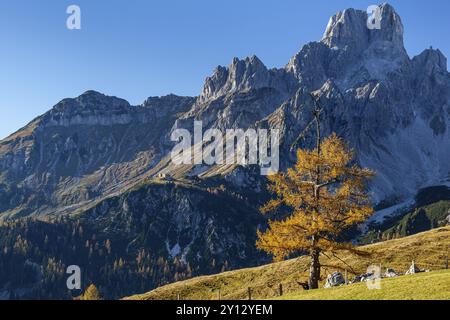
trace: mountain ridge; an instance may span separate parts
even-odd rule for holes
[[[403,25],[400,17],[389,4],[380,5],[381,30],[367,29],[368,14],[364,11],[347,9],[331,17],[321,41],[306,43],[284,67],[268,69],[260,59],[254,55],[243,59],[234,58],[228,67],[219,66],[206,81],[198,97],[182,97],[174,95],[151,97],[138,106],[131,106],[126,100],[109,96],[90,90],[75,98],[62,100],[42,116],[36,118],[27,126],[0,142],[0,176],[20,176],[12,180],[19,186],[33,180],[44,189],[48,187],[47,179],[34,174],[45,160],[43,154],[52,151],[50,158],[64,148],[60,161],[78,161],[76,172],[53,172],[54,179],[63,179],[96,173],[103,175],[116,164],[122,163],[139,172],[142,165],[147,166],[147,172],[158,167],[184,175],[192,171],[201,174],[212,175],[225,169],[187,167],[181,170],[168,164],[166,158],[173,144],[169,138],[172,131],[178,127],[192,130],[193,120],[202,120],[205,128],[221,129],[259,127],[282,129],[282,169],[292,163],[294,155],[287,149],[311,120],[312,103],[309,98],[309,92],[316,92],[324,105],[325,113],[324,133],[336,132],[348,140],[351,146],[359,151],[359,162],[380,172],[372,188],[375,203],[410,197],[422,187],[446,182],[445,171],[450,172],[450,167],[442,163],[447,154],[438,150],[425,150],[441,170],[427,177],[415,177],[406,183],[388,181],[399,168],[388,169],[382,166],[382,161],[394,163],[399,161],[391,151],[395,140],[402,139],[400,129],[411,130],[413,135],[421,136],[431,127],[425,140],[443,136],[444,141],[450,138],[448,133],[450,106],[450,75],[447,70],[447,59],[439,50],[429,49],[410,59],[403,45]],[[92,168],[80,168],[79,163],[88,167],[82,153],[91,148],[83,145],[76,136],[64,136],[65,141],[42,147],[42,132],[66,128],[78,129],[99,126],[98,131],[110,127],[111,131],[129,130],[134,146],[127,153],[133,156],[102,157]],[[104,150],[95,150],[96,154],[112,149],[120,149],[124,139],[110,131],[97,136]],[[113,171],[118,170],[116,183],[127,183],[134,179],[140,179],[141,173],[129,176],[116,166]],[[146,143],[135,142],[149,135],[144,132],[133,133],[134,126],[151,131],[153,139]],[[11,214],[27,215],[36,209],[20,210],[11,205]],[[408,145],[408,152],[422,154],[412,145]],[[312,136],[305,139],[305,146],[311,145],[314,140]],[[431,149],[428,142],[419,149]],[[426,167],[424,161],[418,159],[421,166]],[[51,188],[58,190],[56,181]],[[156,176],[158,171],[145,176]],[[19,150],[10,146],[19,145]],[[78,197],[71,204],[76,204]]]

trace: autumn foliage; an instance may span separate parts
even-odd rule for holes
[[[313,150],[306,150],[298,149],[297,154],[297,163],[285,173],[270,176],[269,190],[277,196],[261,208],[262,213],[273,213],[274,218],[269,221],[269,228],[264,232],[258,232],[257,247],[273,255],[274,260],[282,260],[294,254],[307,253],[311,256],[311,265],[309,285],[311,289],[317,288],[320,277],[320,255],[341,250],[352,250],[352,244],[340,242],[339,236],[351,226],[364,221],[373,213],[366,187],[367,179],[375,175],[372,171],[358,167],[353,161],[353,153],[336,134],[332,134]]]
[[[92,284],[86,289],[80,300],[102,300],[102,299],[98,290],[96,286]]]

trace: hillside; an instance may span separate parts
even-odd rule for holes
[[[403,217],[396,226],[390,228],[386,231],[387,237],[400,236],[404,236],[421,232],[435,228],[447,222],[446,218],[449,214],[450,208],[450,201],[440,201],[433,204],[421,207]]]
[[[387,218],[380,223],[372,223],[368,231],[360,241],[361,244],[367,244],[380,241],[404,237],[435,228],[445,226],[450,220],[450,189],[446,186],[436,186],[420,190],[415,199],[415,203],[413,207],[404,209],[399,214],[395,214]]]
[[[118,196],[110,198],[84,212],[75,211],[69,216],[62,216],[44,221],[36,218],[25,218],[8,221],[0,221],[0,296],[27,298],[37,297],[71,299],[71,294],[65,287],[65,268],[75,260],[84,271],[85,284],[95,283],[105,299],[115,299],[138,292],[148,291],[166,284],[200,275],[218,273],[223,271],[258,265],[267,260],[254,246],[257,226],[264,223],[262,215],[247,203],[256,204],[264,198],[256,199],[253,192],[229,193],[223,180],[210,179],[196,185],[178,180],[174,181],[164,181],[150,180],[140,184]]]
[[[289,297],[307,298],[309,293],[298,293],[302,290],[297,282],[305,282],[307,277],[308,259],[300,258],[253,268],[233,271],[211,276],[200,277],[168,285],[144,294],[132,296],[126,299],[152,300],[165,299],[193,299],[217,299],[219,288],[222,299],[246,299],[248,294],[248,288],[251,287],[253,299],[264,299],[278,297],[279,284],[283,284],[283,292]],[[355,257],[346,253],[339,255],[342,261],[334,257],[322,260],[324,266],[324,273],[347,269],[350,279],[356,274],[365,273],[368,265],[381,263],[383,270],[388,267],[404,273],[410,265],[413,259],[420,268],[432,270],[440,270],[444,268],[446,256],[450,247],[450,227],[433,230],[408,237],[361,247],[363,251],[371,253],[371,257]],[[389,281],[389,286],[394,288],[402,283],[395,279]],[[450,279],[449,273],[442,273],[441,278]],[[429,277],[436,279],[434,273],[430,273]],[[319,297],[321,293],[314,293],[314,297]],[[296,293],[290,297],[289,293]],[[421,280],[426,281],[426,277]]]

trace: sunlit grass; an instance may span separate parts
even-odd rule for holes
[[[399,278],[382,279],[380,289],[374,289],[370,290],[365,283],[360,283],[336,288],[305,291],[289,294],[279,298],[287,300],[450,300],[450,270],[449,270],[397,277]]]

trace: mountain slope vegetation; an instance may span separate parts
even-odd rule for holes
[[[69,292],[65,286],[67,265],[78,265],[83,273],[82,290],[92,283],[98,287],[103,297],[112,299],[143,290],[149,290],[162,285],[197,275],[214,273],[257,264],[267,259],[253,247],[247,244],[256,242],[256,227],[264,222],[257,210],[246,203],[254,201],[252,193],[230,193],[220,181],[211,182],[206,186],[178,181],[168,182],[148,181],[118,196],[110,198],[86,211],[43,220],[32,217],[0,222],[0,296],[19,298],[70,298],[81,291]]]
[[[412,208],[408,208],[400,213],[389,217],[380,223],[375,223],[371,225],[368,231],[361,240],[362,243],[369,243],[396,238],[403,237],[447,225],[450,221],[450,189],[446,186],[436,186],[420,190],[415,198],[415,202]]]
[[[287,298],[308,298],[308,294],[316,296],[315,291],[311,293],[302,293],[302,288],[299,283],[306,282],[309,265],[309,259],[301,258],[270,264],[255,268],[237,270],[215,275],[200,277],[167,285],[146,293],[132,296],[126,299],[153,300],[174,300],[178,298],[185,299],[218,299],[219,290],[222,299],[248,299],[248,288],[251,288],[253,299],[269,299],[279,297],[279,285],[282,284],[284,294],[288,294]],[[392,268],[399,272],[406,272],[409,268],[413,259],[420,268],[432,270],[440,270],[444,269],[450,245],[450,227],[446,227],[429,231],[405,238],[392,240],[362,247],[364,251],[372,253],[370,257],[356,257],[347,253],[340,255],[338,257],[322,258],[327,274],[336,271],[347,272],[350,281],[355,275],[366,273],[368,265],[381,265],[383,269]],[[331,291],[330,298],[338,296],[333,294],[334,291],[321,290],[320,297],[326,298],[326,293]],[[441,275],[446,279],[450,276],[448,272]],[[447,292],[447,299],[450,299],[450,293]],[[326,273],[321,276],[326,277]]]

